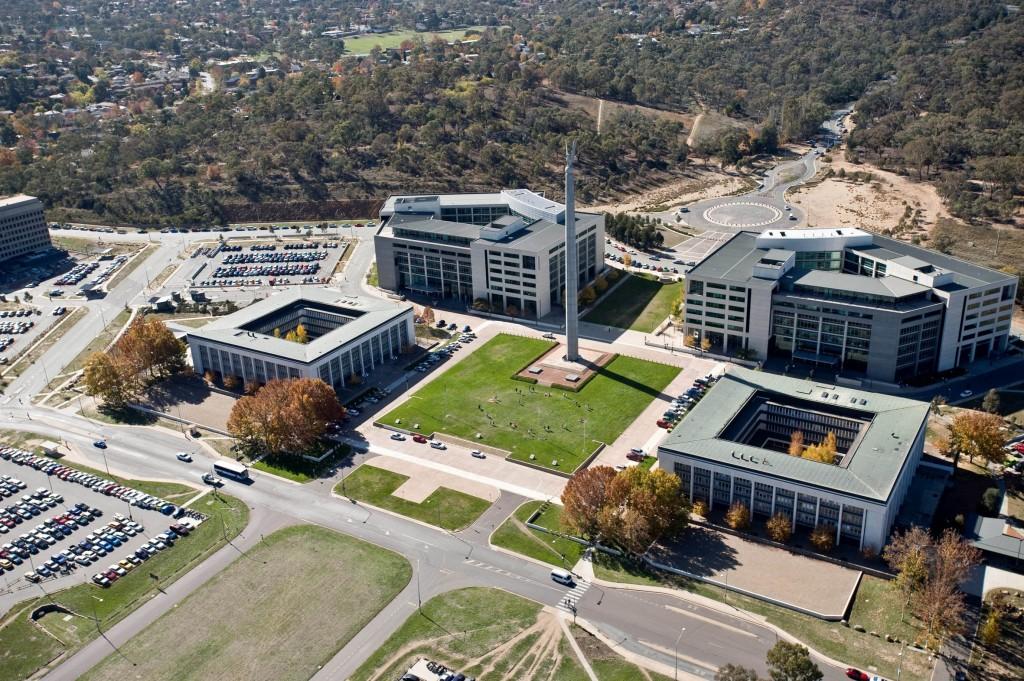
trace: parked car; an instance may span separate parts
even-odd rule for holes
[[[423,444],[428,442],[428,439],[424,436],[420,434],[414,434],[412,437],[413,441],[417,443]]]

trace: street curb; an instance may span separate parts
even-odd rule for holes
[[[707,681],[707,679],[685,671],[679,672],[663,664],[620,646],[620,644],[608,638],[596,627],[584,618],[576,618],[575,624],[596,638],[620,657],[640,667],[667,677],[683,678],[689,681]]]
[[[769,621],[763,616],[733,606],[729,606],[718,601],[704,596],[666,587],[629,584],[617,582],[611,582],[598,578],[594,575],[592,579],[592,583],[611,588],[659,593],[676,597],[684,601],[690,601],[723,614],[751,621],[770,630],[781,639],[807,647],[811,654],[830,665],[835,667],[844,669],[849,666],[822,653]],[[743,613],[742,617],[736,613]]]

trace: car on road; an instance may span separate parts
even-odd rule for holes
[[[193,460],[192,456],[186,452],[178,452],[176,455],[176,459],[183,462],[192,462]]]
[[[106,449],[107,447],[107,443],[103,440],[98,440],[93,442],[93,446],[100,449]]]
[[[553,340],[557,337],[552,333],[546,333],[541,336],[545,339]]]
[[[792,214],[790,214],[788,219],[792,221],[796,221],[798,219],[796,215]]]
[[[436,440],[430,440],[429,444],[431,448],[439,450],[444,450],[447,448],[444,443]]]
[[[629,460],[633,461],[642,462],[645,460],[646,456],[642,451],[631,450],[626,456]]]
[[[973,395],[973,391],[968,389],[963,391],[958,395],[962,398],[966,398],[971,396]]]
[[[393,433],[390,437],[391,440],[400,441],[404,441],[407,439],[404,434],[398,433]]]
[[[852,679],[855,681],[869,681],[870,679],[868,674],[858,669],[850,667],[846,669],[845,674],[848,678]]]
[[[472,450],[470,453],[472,457],[480,459],[484,459],[487,457],[484,453],[479,450]]]
[[[216,487],[219,487],[223,485],[223,480],[217,477],[210,473],[204,473],[202,476],[202,480],[203,482]]]
[[[420,434],[414,434],[412,437],[413,441],[420,444],[428,443],[428,439],[424,436]]]

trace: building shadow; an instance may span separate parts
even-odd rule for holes
[[[660,543],[647,552],[648,557],[657,562],[669,565],[699,577],[712,577],[719,573],[740,566],[737,551],[725,542],[718,532],[702,526],[690,526],[671,542]]]
[[[179,404],[186,404],[195,405],[202,404],[211,394],[211,389],[205,380],[196,374],[187,376],[175,376],[152,385],[147,389],[146,394],[147,405],[154,409],[162,411]]]

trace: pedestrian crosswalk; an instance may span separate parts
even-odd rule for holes
[[[574,614],[577,606],[577,602],[580,600],[590,587],[591,583],[582,579],[576,579],[573,589],[570,589],[560,601],[557,608],[569,614]]]

